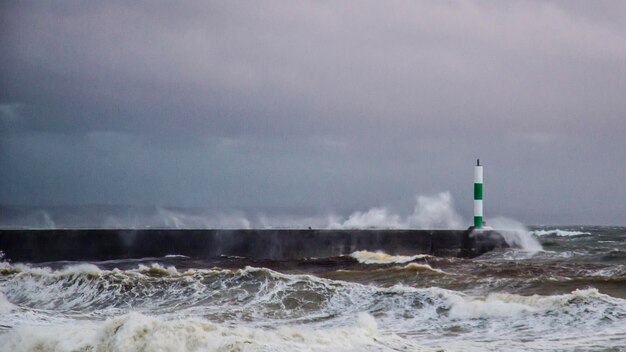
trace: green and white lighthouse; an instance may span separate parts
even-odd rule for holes
[[[474,169],[474,228],[483,228],[483,168],[480,164],[480,160],[478,158],[476,165]]]

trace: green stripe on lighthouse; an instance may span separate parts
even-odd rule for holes
[[[483,223],[483,217],[481,216],[474,216],[474,227],[479,228],[481,228]]]
[[[483,198],[483,184],[481,183],[475,183],[474,186],[474,199],[477,200],[482,200]]]

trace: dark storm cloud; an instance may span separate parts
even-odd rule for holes
[[[501,2],[479,1],[455,2],[266,2],[101,2],[4,2],[2,8],[0,98],[1,140],[0,202],[7,204],[64,204],[107,203],[199,206],[346,209],[411,202],[414,194],[450,190],[465,214],[470,210],[471,159],[481,155],[490,165],[489,211],[533,222],[624,222],[626,122],[626,24],[620,20],[625,8],[620,2]]]

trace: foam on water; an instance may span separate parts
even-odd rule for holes
[[[75,350],[118,351],[199,350],[311,351],[417,349],[423,345],[453,347],[456,340],[466,340],[477,346],[489,345],[504,339],[587,338],[605,334],[606,339],[626,338],[626,301],[602,293],[595,289],[576,290],[567,294],[525,296],[507,293],[494,293],[482,296],[434,287],[418,288],[398,284],[387,288],[303,275],[283,274],[265,268],[223,269],[192,269],[184,270],[152,264],[129,270],[104,270],[92,265],[75,265],[56,270],[18,265],[4,265],[0,285],[0,308],[0,324],[5,330],[0,337],[0,350],[33,351]],[[423,264],[409,263],[402,270],[435,270]]]
[[[553,230],[538,230],[530,231],[529,233],[536,236],[552,236],[563,237],[580,236],[591,235],[591,233],[589,232],[576,231],[556,229],[551,229]]]
[[[355,259],[360,263],[365,264],[386,264],[397,263],[395,264],[407,263],[415,260],[429,257],[429,255],[421,254],[416,255],[412,256],[407,256],[391,255],[380,251],[376,252],[372,252],[364,250],[353,252],[350,256]]]
[[[42,329],[19,328],[12,331],[0,343],[4,350],[19,351],[50,351],[69,350],[122,351],[245,351],[292,351],[296,350],[317,351],[379,351],[405,349],[417,351],[427,351],[432,350],[395,335],[379,335],[375,319],[366,313],[359,314],[353,326],[331,329],[308,329],[304,327],[281,327],[277,329],[258,329],[241,326],[228,326],[214,323],[201,319],[185,319],[167,320],[135,313],[130,313],[98,323],[79,324],[75,323]]]
[[[15,305],[8,301],[4,293],[0,292],[0,314],[7,314],[15,310]]]
[[[512,294],[495,293],[482,297],[473,297],[469,298],[452,294],[447,297],[452,302],[449,314],[450,318],[459,319],[484,318],[491,317],[513,317],[529,313],[534,313],[542,311],[549,311],[555,309],[570,309],[569,303],[578,300],[592,299],[611,300],[611,296],[603,295],[596,289],[587,289],[585,290],[577,290],[569,294],[549,296],[542,296],[538,295],[528,296],[524,296]]]

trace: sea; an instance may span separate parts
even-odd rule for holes
[[[0,263],[0,351],[95,351],[517,351],[626,351],[626,227],[562,226],[530,227],[525,235],[536,245],[524,248],[497,250],[472,259],[437,257],[420,254],[401,256],[372,251],[359,251],[343,256],[272,261],[223,256],[204,261],[175,254],[164,257],[94,262]]]

